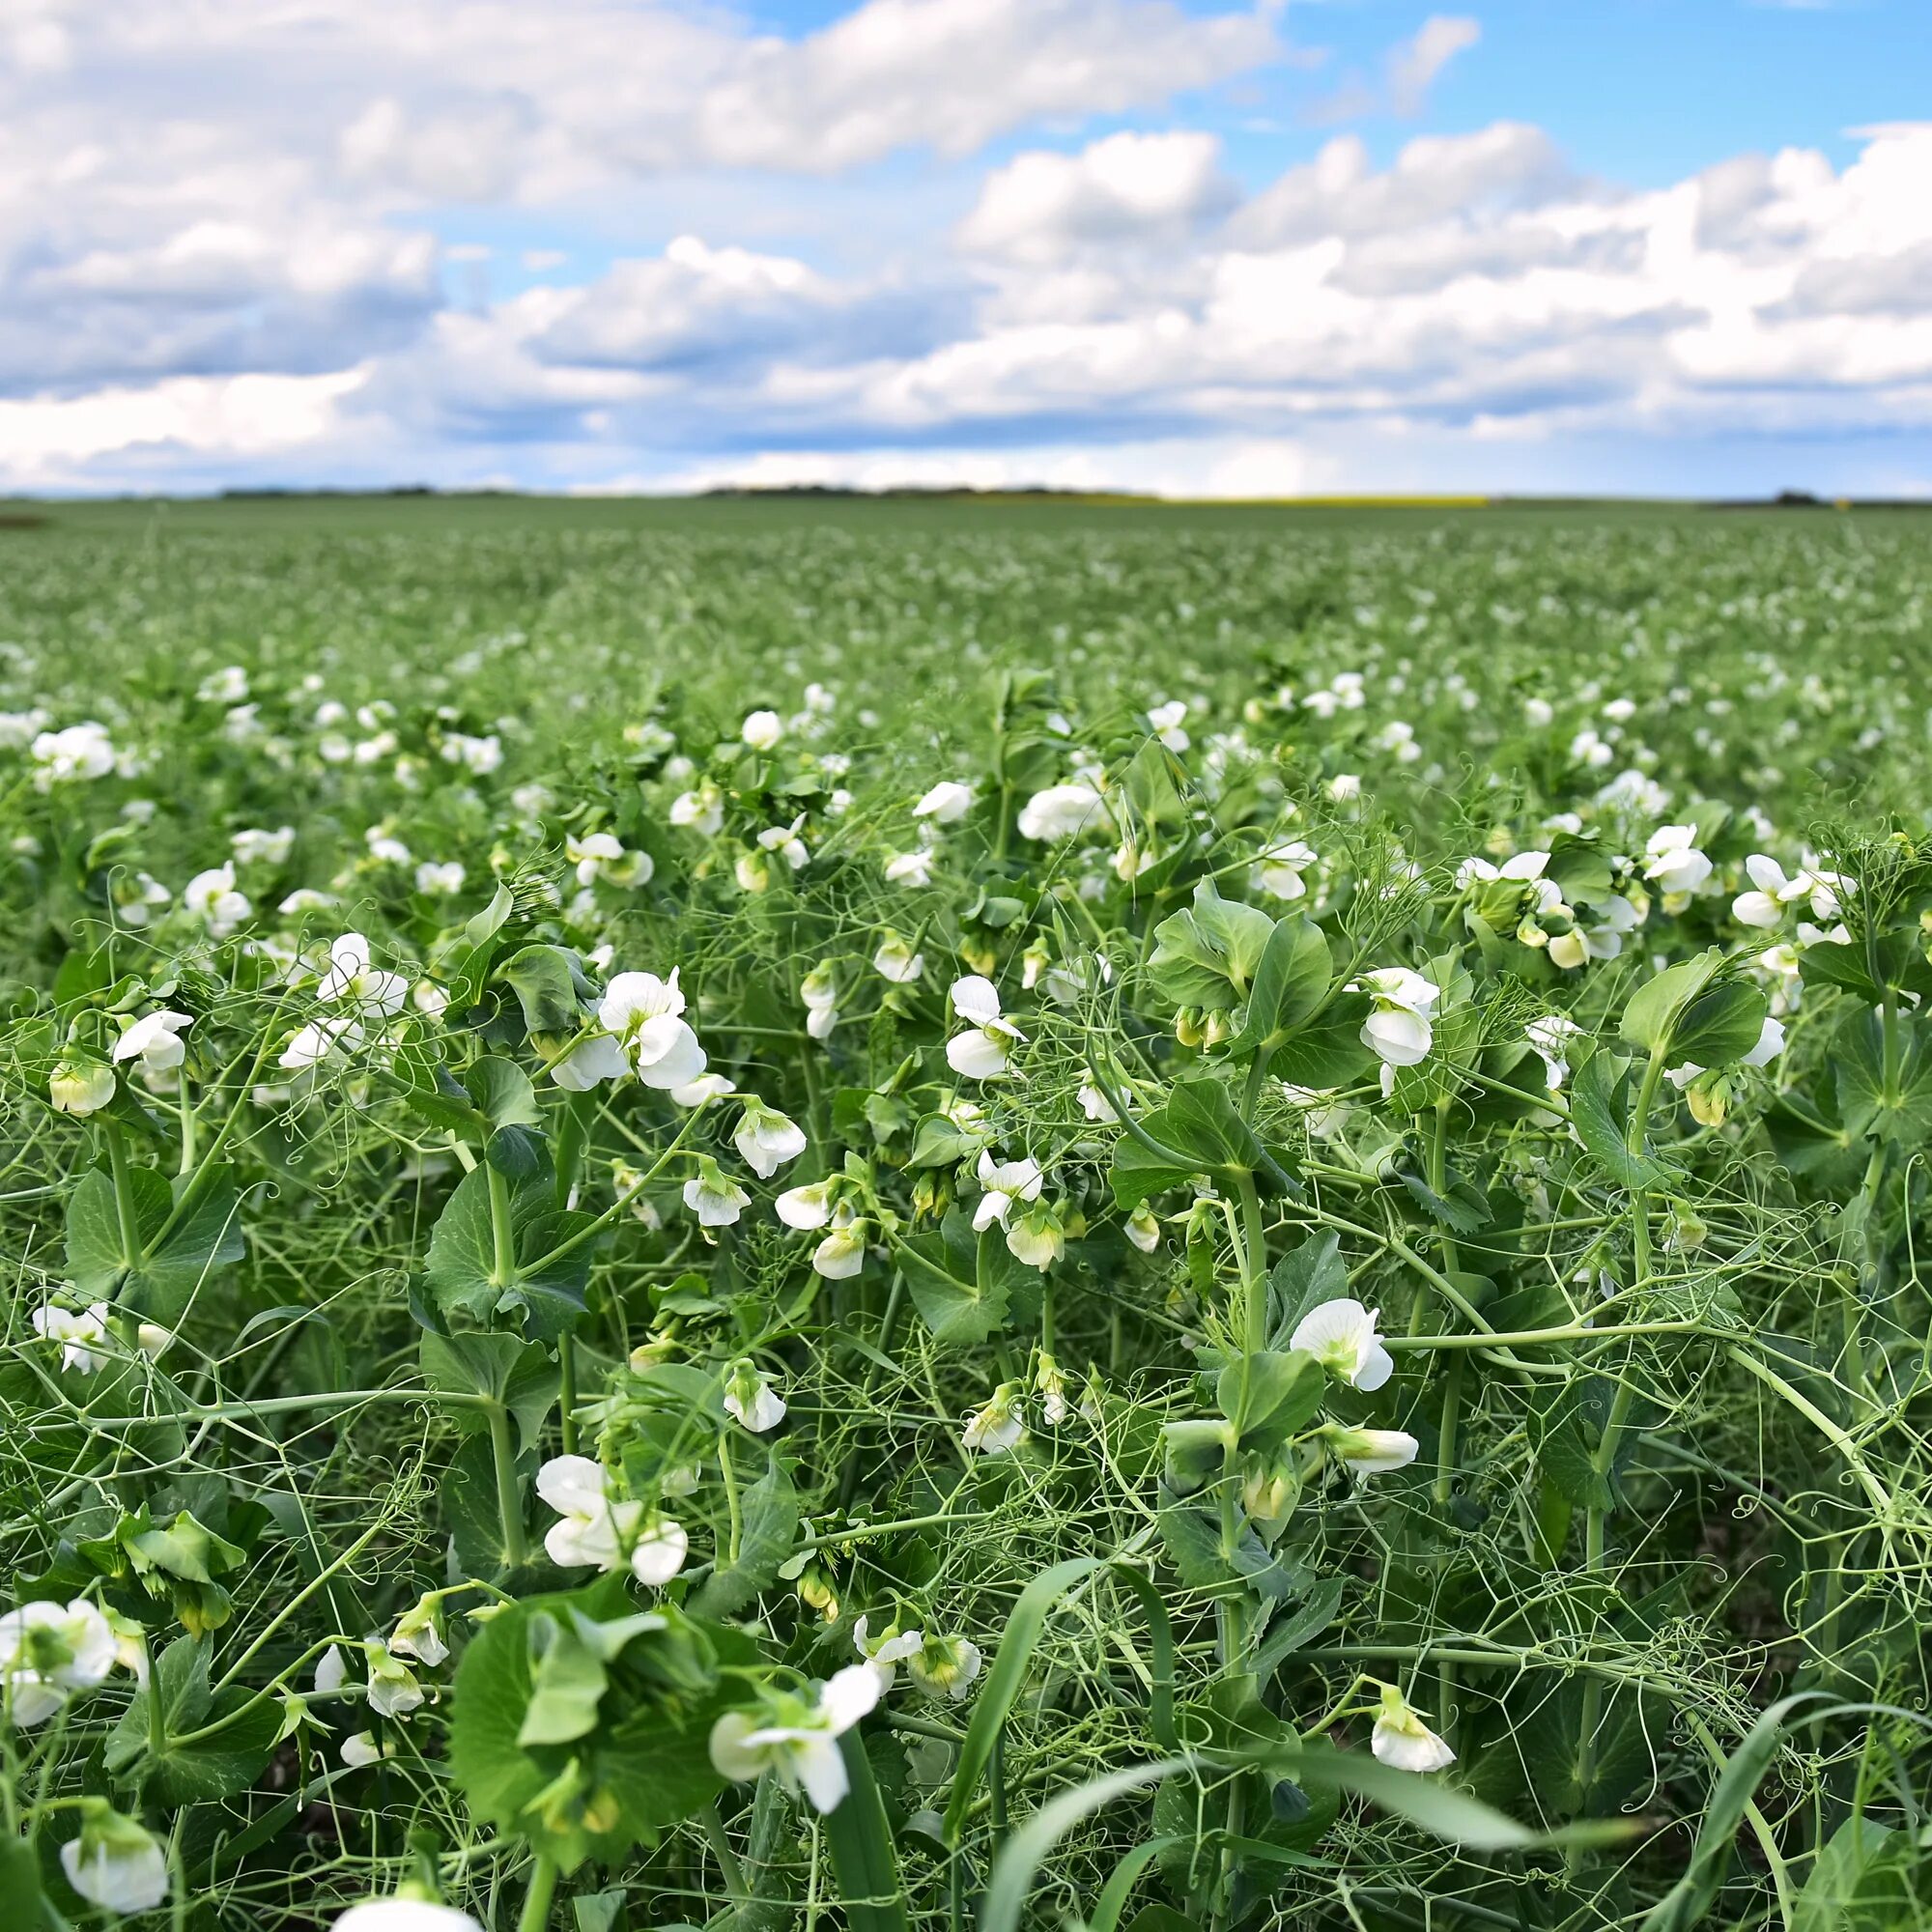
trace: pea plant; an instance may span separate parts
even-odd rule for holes
[[[1518,661],[1508,735],[1465,776],[1444,761],[1483,703],[1470,656],[1338,655],[1315,622],[1127,699],[1013,654],[970,667],[971,733],[953,746],[823,677],[787,709],[664,685],[576,762],[476,703],[342,699],[268,649],[259,663],[169,666],[113,721],[10,713],[1,773],[40,923],[22,935],[1,1056],[14,1297],[0,1371],[12,1606],[0,1617],[5,1891],[28,1925],[1687,1928],[1896,1924],[1923,1914],[1932,858],[1921,821],[1822,807],[1801,836],[1781,831],[1726,749],[1676,737],[1661,648],[1645,701]],[[210,833],[195,811],[252,812],[289,791],[299,824],[216,826],[225,852],[176,891],[164,855]],[[1757,682],[1761,733],[1808,715],[1801,687]]]

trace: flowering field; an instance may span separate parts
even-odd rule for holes
[[[1880,1928],[1927,1922],[1928,1235],[1932,526],[1905,519],[731,509],[639,515],[488,506],[131,513],[0,531],[4,1241],[14,1283],[0,1362],[6,1898],[15,1923],[268,1928]]]

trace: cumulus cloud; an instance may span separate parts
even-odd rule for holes
[[[1412,117],[1420,112],[1438,75],[1458,54],[1477,44],[1481,38],[1480,22],[1466,15],[1431,15],[1412,37],[1399,44],[1389,56],[1387,76],[1390,104],[1398,116]]]
[[[268,0],[246,9],[15,0],[0,32],[0,485],[76,488],[187,480],[524,480],[573,485],[734,475],[1124,482],[1259,495],[1383,479],[1458,488],[1507,454],[1524,475],[1605,439],[1923,434],[1932,421],[1932,123],[1863,128],[1846,163],[1807,148],[1735,156],[1669,185],[1634,189],[1580,175],[1548,132],[1523,121],[1411,139],[1386,158],[1348,134],[1244,191],[1188,95],[1278,58],[1277,7],[1189,13],[1176,0],[871,0],[803,39],[751,39],[724,14],[620,0]],[[1388,62],[1387,98],[1413,102],[1477,32],[1473,20],[1437,14]],[[834,225],[828,195],[934,211],[930,231]],[[620,215],[658,177],[680,220],[625,230]],[[843,186],[823,178],[913,147],[924,158]],[[963,158],[1022,129],[977,169]]]

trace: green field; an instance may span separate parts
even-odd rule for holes
[[[0,975],[7,1002],[0,1230],[15,1279],[0,1363],[5,1804],[0,1894],[46,1923],[303,1929],[365,1895],[440,1898],[490,1927],[954,1928],[1889,1928],[1932,1921],[1925,1832],[1932,1309],[1922,1275],[1932,1120],[1932,517],[1649,505],[1358,508],[1050,501],[573,500],[502,497],[0,504]]]

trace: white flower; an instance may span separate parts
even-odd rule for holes
[[[882,1692],[890,1690],[894,1682],[897,1663],[917,1653],[923,1644],[923,1634],[917,1629],[901,1632],[895,1621],[876,1639],[870,1638],[868,1616],[862,1614],[854,1620],[853,1635],[855,1648],[879,1676]]]
[[[1256,877],[1261,889],[1273,896],[1287,900],[1295,900],[1305,895],[1307,889],[1304,873],[1318,862],[1316,851],[1303,841],[1293,840],[1273,848],[1263,855],[1257,866]]]
[[[696,1109],[726,1095],[734,1091],[734,1083],[726,1076],[718,1072],[706,1072],[695,1080],[669,1090],[669,1096],[674,1104],[687,1109]]]
[[[1159,1222],[1144,1202],[1125,1222],[1123,1230],[1129,1241],[1141,1252],[1151,1254],[1158,1247],[1160,1239]]]
[[[469,1915],[447,1905],[414,1897],[399,1896],[369,1900],[356,1904],[332,1921],[329,1932],[483,1932],[483,1928]]]
[[[1075,835],[1087,827],[1103,809],[1101,794],[1090,783],[1076,782],[1053,785],[1034,794],[1020,812],[1017,827],[1024,838],[1053,843]]]
[[[63,1057],[50,1070],[48,1085],[50,1101],[55,1110],[76,1117],[84,1117],[95,1113],[112,1101],[116,1091],[116,1079],[111,1067],[98,1061]]]
[[[1744,862],[1755,890],[1738,895],[1733,902],[1733,914],[1742,923],[1764,930],[1779,925],[1785,907],[1808,901],[1813,917],[1824,922],[1837,917],[1843,896],[1856,890],[1855,882],[1839,873],[1804,867],[1794,875],[1787,876],[1777,862],[1764,854],[1752,854]]]
[[[201,702],[235,704],[248,699],[250,687],[245,668],[238,666],[229,666],[206,675],[197,688],[196,696]]]
[[[1360,797],[1362,780],[1359,774],[1337,774],[1328,783],[1327,790],[1332,801],[1339,803],[1352,802]]]
[[[147,1912],[161,1904],[169,1894],[170,1878],[165,1852],[160,1842],[135,1820],[112,1808],[103,1799],[83,1799],[83,1823],[79,1834],[60,1847],[60,1863],[73,1890],[94,1905],[118,1915]]]
[[[312,1675],[314,1695],[325,1697],[332,1697],[341,1691],[347,1676],[346,1657],[338,1645],[330,1643],[317,1662]]]
[[[272,831],[256,828],[245,829],[231,835],[231,849],[237,864],[259,864],[270,867],[278,867],[285,863],[292,851],[295,836],[294,827],[284,826]]]
[[[662,1518],[646,1524],[641,1502],[610,1497],[607,1471],[595,1461],[576,1454],[550,1459],[539,1470],[536,1486],[539,1497],[560,1516],[545,1536],[545,1550],[560,1568],[594,1566],[607,1572],[629,1566],[639,1582],[659,1588],[677,1575],[688,1552],[688,1536],[680,1525]]]
[[[914,951],[909,943],[895,933],[889,932],[882,940],[873,956],[873,968],[882,977],[895,983],[910,983],[919,980],[924,968],[923,954]]]
[[[832,1229],[815,1247],[811,1259],[811,1267],[822,1279],[835,1280],[852,1279],[863,1270],[866,1253],[866,1222],[851,1218],[850,1208],[840,1207]]]
[[[1666,825],[1659,828],[1647,840],[1644,878],[1659,885],[1667,895],[1695,893],[1711,877],[1714,867],[1710,859],[1695,846],[1696,829],[1693,825]]]
[[[1024,1412],[1021,1406],[1022,1385],[1016,1381],[1007,1381],[998,1387],[989,1401],[969,1419],[962,1435],[962,1444],[968,1450],[993,1455],[1003,1454],[1013,1448],[1025,1434]]]
[[[1309,1352],[1334,1376],[1365,1392],[1373,1392],[1388,1381],[1395,1364],[1377,1332],[1378,1314],[1353,1298],[1340,1298],[1318,1305],[1302,1318],[1291,1338],[1291,1349]]]
[[[931,884],[935,855],[929,850],[920,849],[896,854],[888,859],[884,868],[884,876],[889,883],[923,888]]]
[[[1581,1036],[1583,1030],[1575,1022],[1562,1015],[1548,1014],[1527,1022],[1524,1031],[1527,1041],[1544,1062],[1547,1087],[1551,1093],[1561,1088],[1569,1073],[1567,1051],[1571,1041]]]
[[[38,789],[46,790],[55,782],[93,781],[112,773],[118,757],[104,725],[93,721],[86,721],[57,731],[43,731],[33,739],[29,753],[36,768],[35,781]]]
[[[467,868],[460,861],[423,862],[417,866],[414,877],[416,891],[426,896],[449,896],[461,892],[467,878]]]
[[[252,905],[245,895],[237,890],[234,865],[229,863],[219,867],[202,871],[189,880],[182,895],[183,905],[202,920],[213,938],[226,937],[252,914]]]
[[[49,1302],[32,1311],[31,1325],[42,1338],[62,1343],[62,1369],[91,1375],[103,1363],[104,1351],[97,1352],[97,1346],[107,1341],[108,1304],[99,1301],[78,1313]]]
[[[364,1646],[367,1664],[366,1695],[369,1706],[378,1716],[403,1718],[422,1705],[426,1695],[408,1665],[398,1660],[382,1640],[373,1638]]]
[[[1524,699],[1523,710],[1526,724],[1536,729],[1546,728],[1554,721],[1554,707],[1546,698],[1531,696]]]
[[[808,1136],[789,1118],[753,1098],[748,1098],[733,1136],[733,1143],[743,1158],[761,1179],[769,1179],[781,1166],[807,1151]]]
[[[572,1092],[586,1092],[600,1084],[621,1079],[632,1069],[620,1043],[608,1034],[596,1034],[579,1041],[550,1066],[550,1078],[557,1088]]]
[[[905,1660],[914,1682],[928,1695],[962,1701],[982,1669],[983,1659],[978,1647],[963,1636],[945,1637],[927,1636],[916,1652],[908,1653]]]
[[[740,1711],[727,1712],[715,1722],[709,1738],[710,1757],[719,1775],[737,1781],[750,1781],[771,1769],[788,1792],[803,1791],[821,1815],[836,1809],[848,1791],[848,1775],[837,1740],[876,1707],[883,1689],[878,1672],[867,1662],[843,1668],[819,1687],[811,1702],[794,1693],[769,1698],[769,1708],[758,1716]]]
[[[980,976],[966,976],[954,982],[950,995],[956,1015],[969,1023],[968,1029],[947,1039],[947,1059],[955,1073],[980,1080],[1002,1077],[1009,1071],[1009,1041],[1023,1041],[1026,1037],[1002,1016],[998,993],[990,981]]]
[[[972,808],[974,793],[971,785],[953,781],[944,781],[934,785],[922,796],[913,809],[915,817],[928,817],[941,824],[954,823]]]
[[[118,1650],[113,1631],[102,1611],[85,1598],[75,1598],[64,1605],[52,1601],[33,1600],[0,1616],[0,1689],[16,1725],[32,1728],[47,1720],[63,1708],[71,1691],[90,1690],[102,1683],[114,1666]]]
[[[1004,1228],[1014,1205],[1038,1201],[1044,1181],[1040,1166],[1031,1158],[1000,1163],[989,1150],[980,1150],[976,1172],[982,1188],[986,1189],[976,1208],[972,1224],[977,1233],[996,1222]]]
[[[736,1223],[752,1197],[707,1158],[700,1161],[700,1173],[684,1182],[682,1197],[686,1207],[694,1213],[703,1228],[730,1226]]]
[[[693,830],[705,837],[715,836],[722,828],[724,820],[724,795],[713,781],[706,780],[697,789],[685,791],[672,801],[668,815],[671,826]]]
[[[279,1057],[278,1064],[284,1069],[298,1072],[314,1069],[339,1051],[354,1053],[362,1044],[363,1033],[357,1020],[346,1015],[306,1024],[293,1036]]]
[[[741,1359],[732,1364],[727,1379],[724,1399],[724,1409],[753,1434],[763,1434],[777,1427],[786,1416],[786,1405],[766,1377],[748,1359]]]
[[[345,1767],[352,1769],[366,1768],[381,1761],[388,1752],[378,1747],[372,1731],[364,1731],[346,1738],[340,1747],[340,1758]]]
[[[1342,1428],[1330,1426],[1321,1433],[1328,1451],[1359,1477],[1400,1469],[1413,1463],[1420,1449],[1417,1439],[1406,1431]]]
[[[137,1018],[128,1026],[112,1049],[112,1059],[118,1064],[138,1059],[143,1074],[164,1073],[179,1067],[185,1059],[185,1044],[178,1036],[194,1021],[191,1016],[165,1009]]]
[[[500,740],[496,734],[478,736],[452,731],[443,738],[440,753],[444,761],[460,765],[472,774],[482,776],[491,774],[500,767],[503,757]]]
[[[688,1085],[705,1070],[706,1056],[693,1030],[681,1017],[686,1005],[675,969],[667,982],[651,973],[629,972],[616,975],[610,982],[599,1009],[600,1025],[626,1045],[635,1071],[642,1084],[664,1091]]]
[[[1046,1204],[1035,1204],[1007,1228],[1006,1246],[1010,1254],[1027,1265],[1042,1270],[1061,1258],[1065,1250],[1065,1235],[1057,1213]]]
[[[1390,1067],[1416,1065],[1428,1055],[1434,1038],[1429,1016],[1441,992],[1435,984],[1407,968],[1394,967],[1366,972],[1351,989],[1367,992],[1375,1005],[1358,1037]]]
[[[1750,1067],[1762,1067],[1780,1055],[1785,1043],[1785,1028],[1779,1019],[1768,1016],[1762,1024],[1758,1040],[1739,1064]]]
[[[1452,1748],[1426,1725],[1395,1688],[1384,1686],[1381,1692],[1381,1709],[1372,1730],[1372,1752],[1379,1762],[1412,1773],[1432,1773],[1445,1768],[1457,1758]]]
[[[784,732],[783,723],[777,712],[767,709],[752,711],[743,721],[740,732],[741,739],[751,749],[760,752],[769,752],[781,741]]]
[[[388,1649],[393,1655],[412,1658],[426,1666],[435,1667],[446,1660],[450,1653],[442,1633],[440,1607],[435,1596],[424,1596],[401,1617],[388,1640]]]
[[[802,1232],[824,1228],[832,1218],[833,1202],[839,1185],[839,1177],[832,1177],[816,1182],[807,1183],[781,1193],[775,1198],[774,1207],[780,1220],[788,1227]]]
[[[1164,746],[1178,754],[1188,750],[1191,744],[1190,736],[1181,726],[1189,709],[1184,700],[1175,699],[1150,710],[1147,715],[1150,725]]]
[[[330,966],[318,986],[317,997],[326,1003],[346,1003],[355,1008],[365,1018],[384,1019],[401,1012],[408,998],[410,982],[405,975],[373,968],[368,941],[360,933],[345,933],[331,943],[329,950]]]
[[[803,868],[810,859],[809,849],[800,836],[807,814],[801,813],[788,823],[768,827],[758,833],[756,842],[761,851],[776,854],[783,858],[790,868],[795,871]]]

